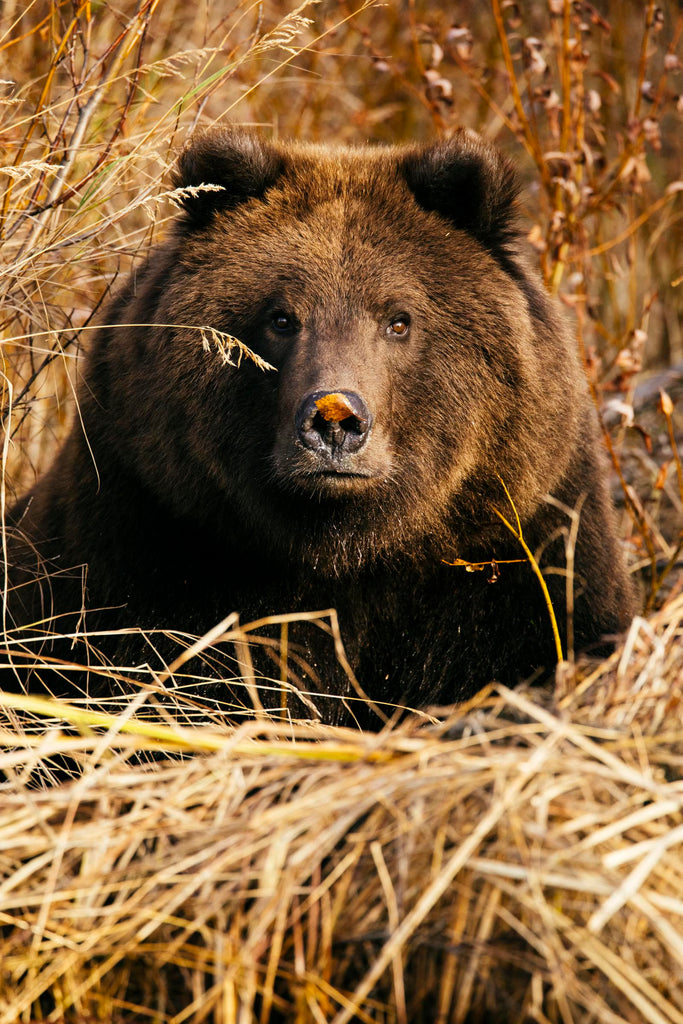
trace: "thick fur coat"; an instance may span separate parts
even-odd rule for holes
[[[185,208],[168,240],[130,280],[110,309],[85,361],[74,427],[52,467],[10,514],[8,624],[24,627],[23,636],[44,638],[43,653],[64,654],[53,634],[134,628],[202,634],[234,610],[244,621],[275,613],[336,607],[349,661],[368,694],[388,706],[462,700],[494,678],[509,683],[555,664],[555,646],[541,588],[528,562],[500,566],[500,578],[444,564],[525,558],[497,512],[514,521],[505,482],[529,547],[539,552],[564,641],[567,637],[567,509],[580,509],[580,524],[570,561],[575,645],[583,648],[626,626],[633,599],[615,533],[595,417],[568,327],[523,258],[515,217],[516,178],[500,154],[469,131],[426,146],[342,148],[273,144],[247,133],[223,129],[198,137],[180,157],[176,173]],[[352,692],[323,631],[291,627],[302,686],[333,695],[319,703],[325,718],[341,719],[340,695]],[[114,660],[161,665],[175,656],[171,641],[134,634],[90,640]],[[233,335],[274,368],[263,370],[248,358],[227,366],[218,337],[202,327]],[[23,685],[44,685],[44,673],[19,673]],[[84,645],[69,641],[67,658],[85,661]],[[291,700],[293,714],[310,714],[307,706]]]

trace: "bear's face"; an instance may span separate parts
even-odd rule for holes
[[[468,133],[428,148],[336,150],[268,145],[240,132],[205,135],[181,157],[177,184],[189,189],[208,182],[223,189],[188,196],[186,213],[170,245],[151,266],[125,316],[131,322],[170,325],[145,332],[131,328],[121,343],[108,344],[109,373],[129,380],[121,406],[112,398],[113,418],[142,476],[159,494],[173,494],[178,511],[231,525],[231,509],[268,544],[339,568],[385,551],[407,551],[422,537],[453,546],[463,529],[483,534],[498,522],[490,506],[505,507],[498,476],[510,483],[519,513],[530,516],[567,465],[577,414],[577,374],[566,337],[552,309],[517,258],[511,221],[514,187],[508,167],[495,152]],[[275,369],[263,371],[246,360],[234,368],[202,345],[200,326],[234,335]]]

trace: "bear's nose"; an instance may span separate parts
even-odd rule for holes
[[[371,414],[362,398],[357,393],[346,391],[317,391],[304,398],[296,415],[296,428],[298,438],[305,447],[317,452],[341,456],[359,451],[366,443],[372,420]]]

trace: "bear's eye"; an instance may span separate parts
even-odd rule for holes
[[[410,318],[406,315],[400,315],[393,319],[389,326],[387,328],[387,334],[392,337],[397,338],[405,338],[409,332]]]
[[[283,334],[292,334],[296,329],[296,325],[294,319],[285,312],[278,310],[271,316],[271,323],[276,332]]]

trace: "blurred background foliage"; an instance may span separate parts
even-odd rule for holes
[[[25,489],[46,466],[71,417],[80,351],[117,282],[143,260],[174,214],[167,171],[187,136],[199,127],[228,122],[252,125],[272,137],[343,143],[429,140],[465,123],[497,142],[517,163],[525,189],[520,203],[523,226],[545,282],[573,312],[578,343],[598,401],[615,389],[627,399],[642,367],[668,366],[683,360],[681,231],[683,66],[680,56],[683,18],[678,2],[531,0],[522,4],[501,0],[398,0],[381,5],[370,0],[322,0],[318,3],[149,0],[103,3],[96,0],[3,0],[0,37],[0,233],[5,487],[9,496]]]

